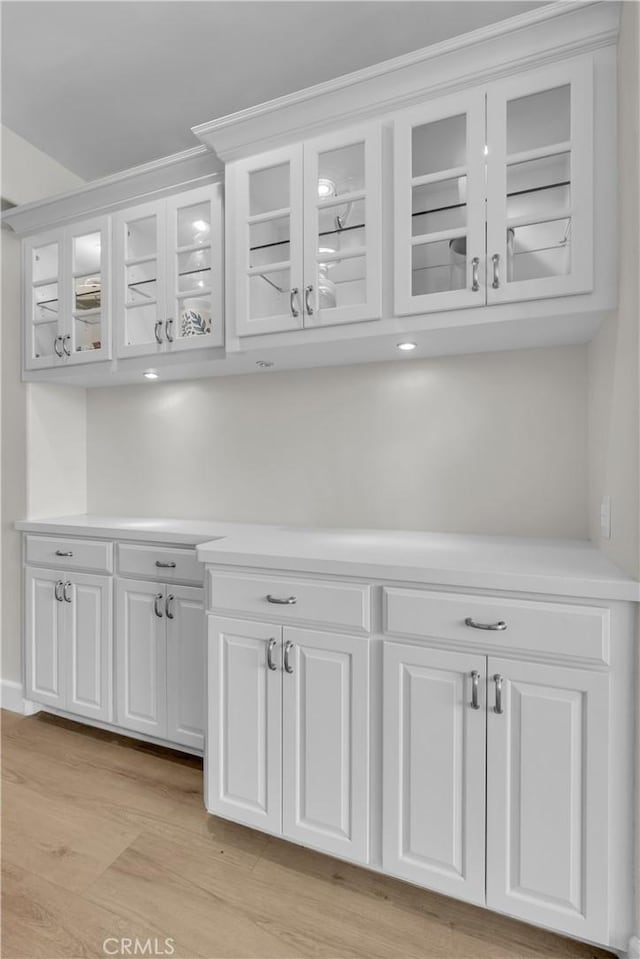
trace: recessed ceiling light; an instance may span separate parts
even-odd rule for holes
[[[418,345],[414,342],[410,342],[402,342],[397,344],[397,348],[402,351],[413,351]]]
[[[143,372],[143,376],[147,379],[152,380],[158,379],[159,375],[157,371],[153,369],[148,369]]]
[[[319,198],[324,198],[331,197],[336,195],[336,186],[334,181],[329,178],[320,177],[318,180],[317,192]]]
[[[255,362],[257,366],[264,369],[273,367],[274,363],[270,361],[259,360]]]

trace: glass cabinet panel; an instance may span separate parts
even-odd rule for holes
[[[85,233],[74,233],[71,237],[71,279],[72,283],[71,316],[71,336],[70,340],[72,355],[93,350],[101,350],[103,346],[104,325],[103,320],[103,235],[101,230],[91,230]],[[69,354],[69,339],[64,343],[65,353]]]
[[[161,233],[160,215],[156,208],[144,207],[126,214],[124,221],[117,226],[123,246],[116,244],[116,256],[119,260],[117,269],[123,271],[124,293],[123,302],[119,304],[119,319],[123,325],[120,346],[124,353],[144,352],[144,347],[155,347],[162,334],[158,326],[162,318],[159,274]]]
[[[52,365],[60,359],[62,354],[62,334],[63,312],[61,301],[62,281],[63,235],[61,231],[58,239],[28,241],[25,249],[27,286],[28,320],[26,350],[26,359],[28,366],[33,368]]]

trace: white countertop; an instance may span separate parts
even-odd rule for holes
[[[94,536],[160,543],[198,546],[198,559],[204,563],[404,581],[425,584],[541,593],[582,598],[640,601],[640,584],[626,575],[588,541],[377,530],[332,529],[272,526],[215,521],[121,518],[87,514],[18,522],[15,527],[21,531],[76,536]]]

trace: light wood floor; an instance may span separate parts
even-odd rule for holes
[[[325,957],[476,959],[520,959],[526,957],[609,957],[606,953],[325,857],[207,815],[202,804],[202,767],[198,760],[43,715],[25,718],[2,712],[3,820],[2,959],[41,959],[101,957],[116,948],[112,937],[143,940],[173,938],[178,959]]]

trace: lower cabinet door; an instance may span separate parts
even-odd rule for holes
[[[39,569],[27,567],[25,573],[25,691],[27,699],[65,709],[64,620],[61,588],[63,581],[60,571]]]
[[[167,685],[166,668],[166,627],[164,586],[147,582],[118,579],[116,607],[117,622],[116,637],[117,713],[118,725],[164,739],[167,733],[166,696]]]
[[[167,619],[167,738],[173,742],[199,749],[204,747],[206,672],[206,645],[203,589],[169,585],[166,589],[165,611]]]
[[[487,880],[487,905],[502,912],[583,938],[605,943],[608,939],[608,740],[609,676],[586,670],[489,658]]]
[[[65,618],[66,664],[66,710],[82,716],[106,722],[112,722],[112,689],[113,685],[112,664],[113,657],[112,634],[112,579],[108,576],[74,573],[70,574],[63,588],[63,605]]]
[[[369,639],[289,628],[284,628],[283,644],[283,835],[305,845],[358,862],[367,863],[369,854]]]
[[[383,658],[383,870],[422,886],[479,904],[485,902],[485,757],[486,735],[486,657],[436,650],[416,645],[385,642]]]
[[[275,834],[281,834],[281,789],[282,765],[281,732],[282,681],[281,627],[214,617],[208,616],[208,731],[206,749],[206,805],[211,812]]]

